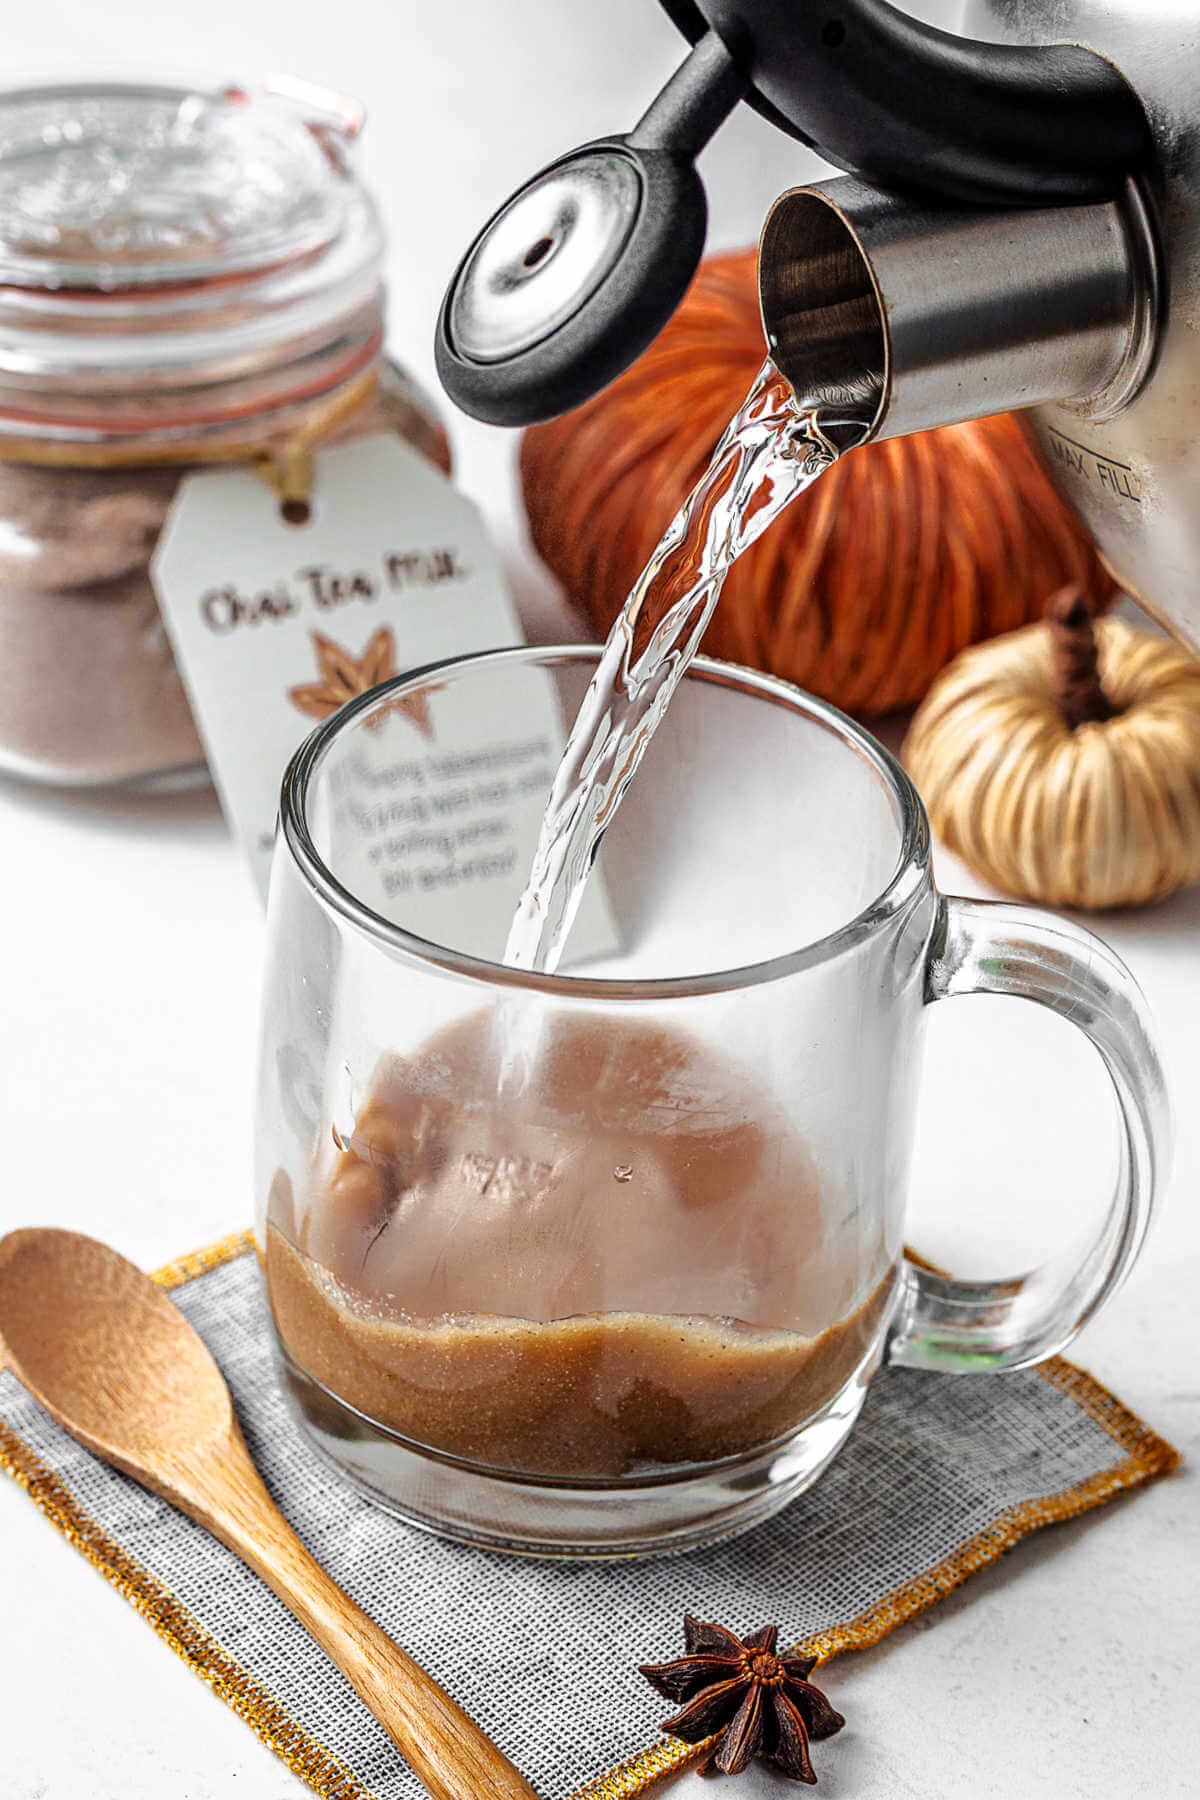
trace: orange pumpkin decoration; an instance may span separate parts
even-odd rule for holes
[[[705,640],[706,653],[781,675],[851,711],[878,714],[918,703],[939,671],[966,645],[1040,619],[1048,594],[1069,583],[1081,585],[1095,609],[1104,606],[1116,590],[1082,524],[1054,489],[1017,417],[1003,415],[859,448],[822,476],[733,568]],[[519,453],[523,491],[534,545],[599,635],[604,635],[675,511],[694,483],[764,360],[754,251],[739,251],[706,259],[679,311],[642,357],[609,388],[576,411],[525,432]]]

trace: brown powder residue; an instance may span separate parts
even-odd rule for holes
[[[534,1040],[503,1006],[466,1017],[431,1036],[414,1056],[384,1058],[352,1132],[296,1216],[285,1177],[274,1185],[265,1257],[272,1305],[285,1345],[309,1375],[363,1414],[415,1441],[494,1467],[547,1475],[598,1476],[725,1458],[767,1444],[819,1411],[839,1391],[876,1338],[892,1290],[894,1265],[875,1222],[829,1215],[810,1156],[787,1112],[746,1069],[681,1032],[625,1014],[542,1013]]]
[[[817,1413],[843,1386],[874,1342],[893,1288],[891,1272],[855,1311],[815,1337],[759,1331],[730,1321],[620,1313],[543,1322],[473,1318],[425,1322],[370,1316],[326,1274],[299,1255],[275,1228],[268,1229],[266,1260],[269,1294],[278,1329],[292,1356],[315,1380],[367,1417],[413,1441],[495,1469],[550,1476],[608,1478],[665,1466],[707,1463],[769,1444]]]

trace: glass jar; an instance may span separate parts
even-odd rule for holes
[[[383,352],[381,264],[384,242],[378,211],[348,161],[362,116],[347,103],[296,83],[273,82],[258,89],[105,83],[29,88],[0,95],[0,768],[41,779],[83,785],[161,777],[204,765],[200,740],[160,617],[149,567],[180,479],[195,467],[241,460],[259,465],[281,490],[288,516],[302,517],[311,447],[392,429],[448,471],[448,440],[423,396]]]

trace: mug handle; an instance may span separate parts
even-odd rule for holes
[[[887,1360],[903,1366],[954,1372],[1020,1369],[1059,1352],[1116,1289],[1137,1256],[1169,1167],[1173,1134],[1170,1108],[1147,1003],[1129,970],[1099,938],[1063,919],[1018,905],[944,897],[926,974],[926,1001],[979,992],[1020,997],[1044,1005],[1079,1027],[1099,1052],[1113,1084],[1123,1133],[1114,1199],[1096,1240],[1084,1257],[1062,1256],[1023,1276],[1001,1281],[958,1281],[905,1261],[901,1293],[888,1341]]]

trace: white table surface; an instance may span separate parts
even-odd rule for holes
[[[150,1267],[249,1221],[253,1045],[263,920],[213,797],[113,799],[0,783],[2,1022],[0,1029],[0,1229],[37,1222],[87,1229]],[[1197,1793],[1200,1505],[1188,1472],[1030,1542],[873,1652],[835,1664],[828,1685],[852,1724],[819,1758],[826,1800],[1076,1799],[1110,1792],[1132,1798]],[[40,0],[6,22],[5,70],[54,65],[80,75],[164,50],[312,75],[365,97],[371,114],[364,159],[391,218],[393,350],[427,377],[432,319],[445,277],[472,229],[521,177],[567,145],[629,124],[678,54],[672,31],[650,0],[471,0],[430,8],[405,0],[209,0],[183,15],[137,0],[84,9],[75,0]],[[0,1789],[8,1800],[297,1800],[303,1789],[43,1519],[14,1484],[0,1481]],[[1014,1269],[1098,1212],[1111,1148],[1106,1098],[1090,1052],[1064,1026],[1019,1003],[990,1001],[934,1010],[923,1094],[912,1237],[965,1273]],[[1175,1174],[1154,1236],[1133,1278],[1072,1352],[1185,1452],[1197,1453],[1196,1309],[1200,1287],[1199,890],[1150,911],[1106,920],[1103,932],[1133,967],[1156,1010],[1181,1120]],[[813,163],[749,115],[726,129],[706,159],[716,245],[751,241],[776,190],[812,171]],[[459,479],[487,508],[532,632],[551,628],[554,593],[521,541],[512,481],[512,438],[455,420]],[[749,1797],[783,1790],[755,1773],[737,1790]],[[686,1800],[714,1790],[689,1775],[672,1790]],[[943,857],[943,886],[972,889]]]

